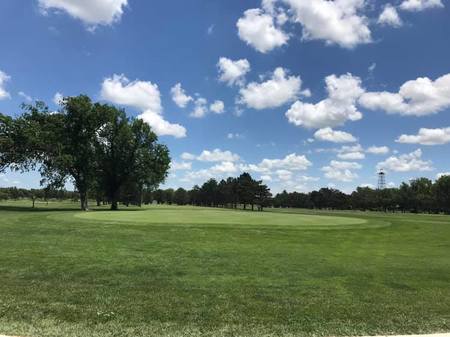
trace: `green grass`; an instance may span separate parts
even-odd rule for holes
[[[288,336],[330,336],[407,333],[424,333],[450,331],[450,216],[384,214],[353,212],[316,212],[301,210],[269,210],[263,213],[184,207],[152,207],[111,212],[101,209],[85,213],[76,210],[77,204],[39,204],[37,209],[31,211],[29,203],[3,203],[0,207],[0,333],[33,337],[46,336]]]

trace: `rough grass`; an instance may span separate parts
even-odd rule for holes
[[[440,216],[331,212],[321,212],[318,218],[315,212],[297,210],[257,213],[239,211],[164,207],[151,207],[141,210],[136,209],[114,213],[104,210],[80,213],[74,204],[39,205],[34,211],[24,205],[9,203],[0,207],[0,332],[12,335],[39,336],[306,336],[426,333],[450,331],[450,217]]]

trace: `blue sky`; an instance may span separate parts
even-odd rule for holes
[[[263,178],[273,190],[307,191],[324,186],[333,186],[348,192],[361,185],[376,185],[376,172],[380,167],[387,171],[387,181],[393,185],[417,176],[435,177],[450,170],[450,5],[447,0],[393,0],[389,2],[369,0],[245,0],[138,1],[134,0],[4,0],[0,2],[0,112],[12,115],[20,114],[20,103],[43,99],[54,110],[58,109],[56,94],[68,95],[89,94],[93,99],[124,106],[130,116],[137,116],[147,121],[170,148],[173,164],[166,186],[189,188],[211,177],[220,178],[248,171],[257,178]],[[0,176],[0,186],[38,187],[40,177],[35,173],[24,174],[8,172]]]

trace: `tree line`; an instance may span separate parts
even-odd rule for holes
[[[7,200],[12,200],[31,199],[33,208],[34,208],[35,201],[40,200],[44,201],[55,200],[61,201],[65,200],[69,200],[78,201],[78,193],[73,191],[68,191],[64,189],[53,189],[49,188],[37,189],[29,189],[13,187],[0,187],[0,201]]]
[[[72,181],[79,195],[80,208],[87,211],[89,198],[94,198],[99,203],[110,203],[111,209],[117,210],[119,200],[128,200],[132,198],[140,204],[144,189],[155,189],[167,176],[170,165],[169,149],[164,145],[159,144],[157,136],[146,123],[139,119],[130,119],[123,110],[111,105],[92,102],[88,96],[65,97],[61,102],[61,110],[53,113],[43,102],[38,102],[34,105],[23,105],[23,113],[16,118],[0,114],[0,173],[8,169],[19,171],[39,170],[42,178],[41,184],[53,189],[62,189],[68,180]]]
[[[264,207],[270,206],[271,194],[270,189],[260,181],[253,179],[249,173],[244,173],[237,177],[230,177],[219,182],[215,179],[210,179],[200,186],[196,185],[190,190],[186,190],[180,187],[176,190],[170,189],[163,190],[159,189],[150,194],[146,197],[146,201],[154,201],[160,204],[162,203],[182,205],[190,204],[195,206],[216,207],[241,208],[262,211]]]
[[[373,189],[369,187],[359,187],[349,195],[336,189],[325,188],[307,193],[297,193],[299,192],[288,193],[284,191],[274,197],[272,206],[277,207],[312,208],[323,209],[352,210],[364,210],[385,211],[396,212],[394,211],[421,213],[419,212],[432,213],[437,213],[444,212],[450,215],[450,176],[442,176],[434,182],[427,178],[420,178],[414,179],[408,182],[404,182],[397,188]]]
[[[215,207],[241,207],[245,209],[248,205],[258,205],[258,210],[264,207],[287,208],[324,209],[335,210],[365,210],[392,212],[438,213],[443,212],[450,214],[450,176],[443,176],[435,181],[425,178],[419,178],[403,183],[397,188],[375,189],[368,187],[358,187],[352,194],[347,194],[337,189],[329,188],[324,188],[307,193],[283,191],[272,197],[269,189],[260,183],[253,180],[253,193],[246,181],[250,181],[251,177],[247,172],[237,178],[229,178],[218,182],[214,179],[210,179],[200,187],[196,185],[190,191],[182,188],[175,189],[159,189],[153,192],[149,192],[145,197],[145,203],[155,202],[162,204],[193,205]],[[262,192],[257,192],[260,187]]]
[[[418,178],[402,184],[397,188],[375,189],[368,187],[358,187],[352,194],[347,194],[337,189],[325,188],[307,193],[293,192],[289,193],[285,191],[276,194],[273,198],[269,188],[260,181],[254,180],[248,173],[244,173],[236,178],[231,177],[218,181],[214,179],[210,179],[200,186],[196,185],[189,191],[183,188],[153,189],[147,188],[142,190],[137,198],[136,192],[124,190],[120,196],[119,201],[126,205],[135,204],[135,205],[156,203],[161,204],[191,205],[195,206],[239,208],[263,210],[264,207],[342,210],[381,211],[387,212],[444,213],[450,214],[450,176],[442,176],[434,182],[426,178]],[[24,189],[13,187],[0,188],[0,200],[31,199],[34,205],[35,200],[66,200],[79,201],[79,193],[70,191],[49,188],[39,189]],[[106,202],[98,199],[98,205]]]

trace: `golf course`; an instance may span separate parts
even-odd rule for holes
[[[366,212],[320,211],[293,209],[268,209],[262,212],[183,206],[165,206],[123,207],[120,211],[110,212],[107,206],[95,208],[88,212],[79,211],[77,203],[38,203],[33,210],[29,202],[11,201],[0,204],[0,332],[7,335],[40,337],[50,336],[340,336],[386,334],[434,333],[450,331],[450,216]]]

